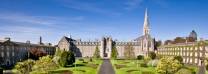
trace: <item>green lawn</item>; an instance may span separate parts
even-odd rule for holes
[[[148,74],[157,74],[155,68],[156,67],[141,67],[140,64],[145,62],[141,60],[142,61],[132,60],[111,60],[112,63],[115,71],[116,71],[116,74],[147,74],[148,71]]]
[[[63,71],[69,71],[74,73],[72,74],[97,74],[97,73],[99,70],[99,68],[102,62],[102,60],[97,60],[93,59],[92,62],[88,61],[90,60],[86,58],[85,57],[84,62],[79,60],[76,60],[76,64],[75,62],[76,65],[72,67],[62,67],[58,69],[53,71],[53,72],[50,73],[55,74],[66,73]]]

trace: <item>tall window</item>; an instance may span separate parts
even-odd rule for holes
[[[1,57],[4,57],[4,52],[1,52]]]
[[[7,53],[7,57],[9,57],[9,46],[6,46]]]

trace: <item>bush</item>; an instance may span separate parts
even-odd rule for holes
[[[93,55],[93,57],[97,59],[101,58],[100,54],[100,50],[99,50],[98,46],[96,46],[95,51]]]
[[[63,51],[60,57],[59,64],[60,66],[64,67],[68,65],[72,65],[75,61],[75,57],[73,53],[74,52],[68,51]]]
[[[148,53],[148,54],[151,59],[155,59],[156,57],[156,56],[155,52],[152,51]]]
[[[142,73],[140,74],[156,74],[154,72],[150,71],[142,71]]]
[[[32,73],[36,73],[36,72],[40,73],[39,72],[47,73],[49,70],[53,70],[58,68],[59,66],[53,61],[49,55],[47,56],[45,56],[38,59],[40,60],[37,60],[32,68],[32,72],[33,71]]]
[[[117,49],[115,45],[113,45],[111,53],[111,57],[112,59],[116,59],[118,54]]]
[[[140,66],[143,67],[148,67],[146,63],[141,63]]]
[[[155,60],[157,59],[153,60],[152,60],[147,63],[147,65],[152,67],[156,67],[159,61],[160,60]]]
[[[175,55],[174,60],[178,60],[182,65],[183,62],[183,58],[180,56],[176,56]]]
[[[147,63],[152,59],[149,57],[144,57],[144,62]]]
[[[22,62],[18,62],[15,66],[15,69],[19,72],[17,73],[23,74],[27,74],[32,71],[32,66],[34,65],[35,61],[30,59],[28,60],[26,60]]]
[[[179,70],[174,74],[193,74],[193,72],[192,71],[188,69],[183,69],[183,68]]]
[[[182,66],[182,65],[178,60],[174,60],[174,58],[172,57],[165,57],[161,58],[156,68],[156,71],[160,74],[174,74],[177,70],[178,72],[178,68],[179,70]]]
[[[138,55],[137,58],[137,60],[143,60],[144,58],[144,56],[142,55]]]

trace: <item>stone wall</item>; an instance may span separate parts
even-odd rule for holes
[[[182,56],[183,58],[183,62],[187,64],[200,65],[201,63],[201,59],[205,58],[205,53],[208,54],[206,53],[208,49],[208,45],[205,45],[203,42],[201,43],[186,44],[174,45],[164,45],[158,48],[157,54],[164,56]]]
[[[84,57],[93,57],[94,52],[95,52],[96,47],[97,45],[99,49],[100,47],[100,43],[98,42],[77,42],[76,44],[77,50],[81,52],[81,56]]]

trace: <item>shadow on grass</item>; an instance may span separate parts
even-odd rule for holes
[[[71,65],[67,65],[66,67],[76,67],[74,66],[78,67],[85,66],[85,64],[75,64]]]
[[[56,71],[49,71],[49,74],[73,74],[73,72],[69,70],[60,70]]]

